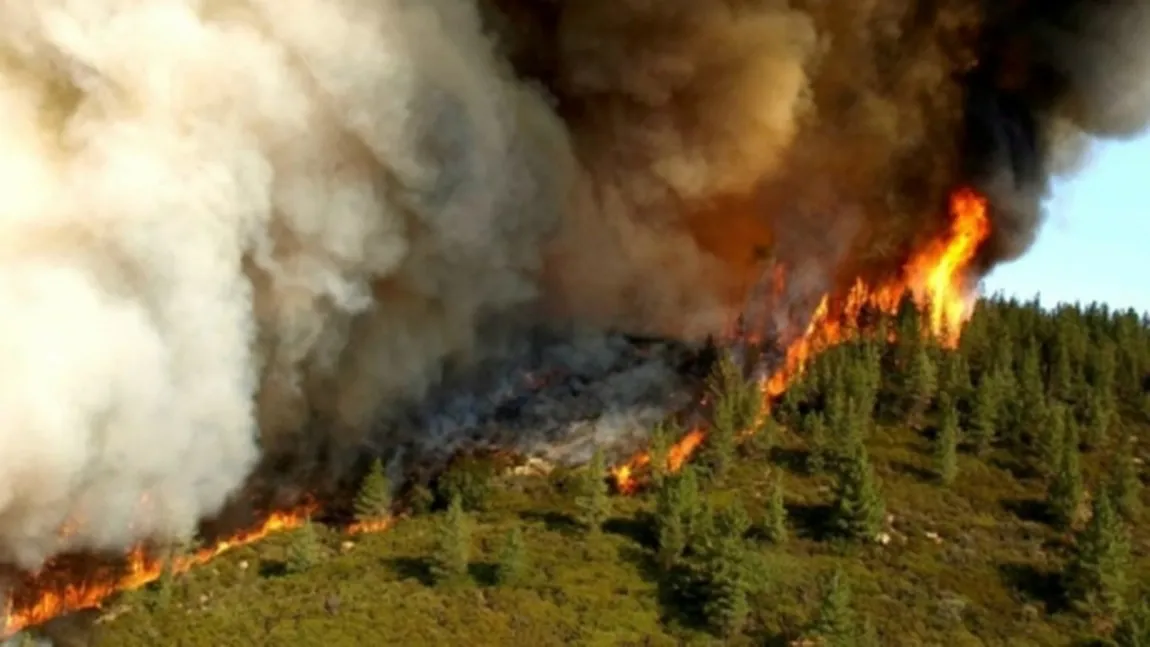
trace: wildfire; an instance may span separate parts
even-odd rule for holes
[[[761,384],[765,405],[781,394],[815,354],[848,338],[854,332],[856,319],[865,306],[892,313],[908,290],[926,315],[931,332],[945,344],[956,344],[962,323],[968,318],[974,301],[965,273],[978,248],[990,233],[985,199],[970,189],[960,190],[951,196],[951,230],[927,246],[906,265],[901,280],[873,287],[857,282],[840,305],[832,310],[830,294],[823,296],[803,334],[787,348],[784,364]],[[20,592],[31,592],[33,599],[10,599],[1,638],[75,610],[97,607],[116,592],[138,588],[158,579],[168,567],[174,574],[184,572],[234,548],[255,542],[273,533],[298,528],[316,511],[317,505],[307,504],[292,510],[273,513],[257,526],[213,545],[167,561],[152,554],[142,545],[128,553],[126,566],[111,574],[105,569],[76,582],[74,572],[49,566],[26,582]],[[704,441],[707,430],[701,426],[690,429],[668,452],[667,468],[677,472]],[[620,492],[634,492],[639,486],[637,473],[650,464],[650,455],[644,451],[611,471]],[[385,531],[395,523],[393,518],[351,524],[346,530],[351,535]],[[544,384],[549,376],[527,376],[532,387]],[[776,284],[784,280],[781,273],[775,274]]]
[[[80,581],[72,580],[74,574],[66,569],[61,573],[49,565],[32,579],[23,590],[34,592],[37,598],[25,601],[9,601],[6,620],[0,637],[11,635],[25,628],[37,625],[68,612],[97,607],[110,596],[120,591],[136,589],[158,579],[168,566],[173,573],[182,573],[234,548],[258,541],[271,534],[299,527],[318,509],[315,504],[306,504],[295,509],[273,513],[256,526],[187,555],[173,557],[170,562],[150,554],[143,545],[129,552],[126,565],[117,573],[97,572]]]
[[[898,280],[871,287],[861,281],[855,283],[840,306],[832,310],[830,294],[824,295],[815,309],[806,330],[787,348],[782,366],[762,382],[764,411],[802,372],[812,357],[821,351],[848,339],[856,329],[859,315],[867,306],[893,315],[907,291],[924,314],[930,331],[944,345],[953,346],[957,343],[962,324],[969,318],[974,302],[973,286],[968,283],[967,271],[979,247],[990,234],[986,199],[968,187],[952,193],[950,200],[951,227],[946,234],[933,241],[909,260]],[[669,451],[667,469],[676,472],[702,443],[706,435],[705,427],[697,426],[688,431]],[[624,493],[635,492],[639,486],[637,473],[650,464],[648,452],[640,452],[612,472],[618,490]]]

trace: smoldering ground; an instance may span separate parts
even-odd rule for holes
[[[516,367],[520,333],[537,326],[628,332],[694,340],[726,329],[769,263],[786,266],[795,303],[854,280],[895,274],[914,248],[946,227],[945,198],[959,184],[973,184],[992,199],[993,232],[979,270],[1021,254],[1032,241],[1049,181],[1092,136],[1124,136],[1142,129],[1147,117],[1147,7],[1135,2],[935,1],[610,0],[158,0],[0,4],[0,308],[0,559],[31,567],[59,549],[121,549],[142,537],[179,538],[235,495],[261,456],[317,447],[387,446],[404,440],[392,421],[444,387],[468,389],[467,371],[482,361]]]

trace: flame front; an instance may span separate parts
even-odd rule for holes
[[[97,572],[80,581],[73,581],[69,572],[56,572],[49,564],[23,590],[35,592],[35,599],[24,601],[9,601],[7,617],[1,636],[9,636],[27,627],[34,626],[66,613],[82,609],[99,607],[101,603],[116,592],[140,588],[160,577],[168,563],[152,555],[142,546],[134,549],[127,556],[125,566],[117,573]],[[238,547],[258,541],[271,534],[299,527],[317,510],[315,504],[307,504],[293,510],[273,513],[256,526],[190,554],[173,558],[170,567],[173,573],[183,573],[195,566],[206,563],[221,554]]]
[[[784,364],[762,384],[765,405],[781,394],[815,354],[848,338],[861,309],[870,306],[891,314],[908,290],[925,314],[931,331],[946,345],[956,344],[961,326],[970,315],[973,301],[965,271],[990,231],[985,199],[967,188],[956,192],[951,199],[951,230],[927,246],[906,265],[901,280],[873,287],[860,282],[854,285],[839,308],[832,312],[830,295],[823,296],[803,334],[787,348]],[[75,574],[47,567],[21,590],[34,592],[34,599],[9,601],[3,637],[75,610],[97,607],[115,592],[135,589],[160,578],[167,564],[140,546],[129,553],[126,567],[112,575],[103,570],[77,582],[69,578]],[[277,532],[298,528],[317,508],[310,503],[293,510],[274,513],[257,526],[187,556],[175,557],[170,566],[173,573],[182,573],[236,547],[249,544]],[[702,426],[690,430],[668,451],[668,470],[677,472],[703,442],[707,432]],[[639,488],[638,472],[650,464],[650,454],[643,452],[613,469],[613,476],[620,492],[629,493]],[[389,518],[355,524],[346,529],[352,535],[387,530],[394,520]],[[784,279],[780,273],[776,275],[776,284]]]
[[[908,291],[924,316],[930,331],[942,344],[951,347],[957,344],[961,328],[972,312],[975,293],[968,276],[969,267],[980,246],[991,233],[986,199],[971,189],[962,187],[950,196],[950,229],[946,234],[933,241],[912,257],[897,280],[873,286],[857,280],[839,308],[832,310],[830,294],[823,295],[802,335],[788,346],[782,366],[762,382],[764,412],[802,372],[814,355],[849,338],[864,308],[873,308],[892,315]],[[706,435],[705,427],[691,428],[671,449],[668,455],[668,471],[677,471],[702,443]],[[650,464],[648,452],[640,452],[612,472],[618,490],[624,493],[635,492],[639,486],[637,473]]]

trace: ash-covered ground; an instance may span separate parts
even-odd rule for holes
[[[528,348],[512,357],[490,362],[465,378],[447,382],[397,425],[404,456],[417,462],[446,458],[461,451],[489,449],[540,458],[552,463],[573,465],[586,461],[598,446],[610,455],[621,457],[639,448],[653,426],[670,414],[691,407],[716,355],[709,345],[689,345],[672,341],[631,337],[619,334],[590,333],[562,338],[540,333],[527,343]]]

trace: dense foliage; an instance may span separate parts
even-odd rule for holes
[[[984,299],[968,324],[958,349],[946,349],[920,333],[920,320],[911,308],[868,329],[894,332],[863,336],[822,353],[762,421],[745,385],[724,367],[711,382],[715,429],[697,461],[678,474],[656,473],[639,496],[607,498],[601,460],[574,478],[498,475],[470,461],[440,479],[435,495],[447,508],[416,515],[387,532],[343,543],[332,529],[311,528],[244,549],[197,570],[121,599],[122,616],[97,628],[104,645],[360,645],[369,642],[411,645],[783,645],[792,640],[821,638],[828,645],[1145,645],[1150,638],[1146,583],[1150,567],[1150,532],[1143,520],[1143,465],[1150,428],[1150,318],[1097,306],[1041,310],[1036,303]],[[676,432],[661,426],[653,453],[664,456]],[[382,512],[384,497],[363,496],[364,515]],[[763,428],[743,442],[740,430],[753,420]]]

